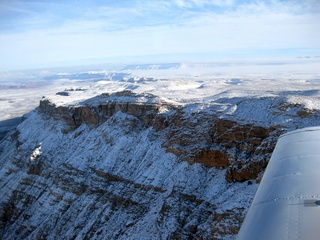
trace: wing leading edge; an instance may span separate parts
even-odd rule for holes
[[[298,130],[283,135],[279,138],[262,180],[237,237],[238,240],[258,240],[308,239],[320,239],[320,228],[319,224],[320,220],[320,127],[312,127]]]

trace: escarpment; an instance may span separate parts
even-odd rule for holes
[[[199,124],[189,123],[190,119],[182,120],[177,126],[171,125],[168,135],[168,141],[162,145],[168,149],[166,151],[174,154],[182,160],[187,161],[189,164],[200,163],[207,167],[212,167],[220,169],[227,169],[225,178],[228,182],[237,181],[241,182],[257,178],[260,172],[264,170],[270,157],[276,142],[277,138],[283,131],[277,126],[266,127],[256,126],[253,124],[246,124],[226,119],[221,119],[203,114],[199,113]]]
[[[277,103],[283,99],[259,98],[253,99],[266,109],[264,119],[243,118],[245,111],[249,111],[251,102],[231,99],[225,106],[221,103],[197,107],[193,104],[172,104],[165,100],[150,94],[137,94],[127,91],[101,95],[84,101],[61,106],[44,97],[38,109],[29,113],[20,125],[0,142],[0,233],[3,239],[54,239],[58,238],[71,239],[233,239],[237,233],[245,214],[257,188],[257,184],[267,164],[279,135],[289,129],[307,124],[319,124],[319,112],[306,110],[303,106],[283,110]],[[240,112],[226,113],[221,110],[229,108],[231,104],[235,104]],[[308,111],[308,115],[300,113]]]
[[[155,96],[148,94],[135,94],[129,91],[125,91],[112,94],[103,94],[88,100],[73,105],[63,106],[57,106],[48,99],[45,98],[40,101],[39,109],[40,113],[44,114],[49,117],[66,121],[71,130],[74,130],[82,124],[88,124],[99,125],[105,122],[109,118],[119,111],[136,117],[146,125],[148,126],[156,115],[168,107],[167,105]]]
[[[248,123],[243,123],[227,119],[219,118],[213,114],[208,114],[204,111],[200,111],[192,116],[185,117],[187,113],[182,107],[170,105],[151,94],[135,94],[129,91],[125,91],[112,94],[104,94],[80,103],[74,106],[57,106],[48,99],[44,99],[40,101],[39,111],[46,116],[65,121],[68,127],[62,130],[63,134],[76,129],[82,124],[88,124],[97,126],[102,124],[115,114],[121,112],[135,117],[138,121],[132,121],[133,128],[142,125],[146,128],[152,126],[154,130],[166,132],[166,140],[162,145],[166,150],[166,152],[175,154],[178,158],[191,164],[200,163],[207,167],[214,167],[220,169],[227,169],[226,178],[227,182],[237,181],[241,182],[252,179],[256,179],[261,171],[266,167],[269,158],[273,150],[277,137],[283,132],[278,130],[279,126],[275,126],[263,127]]]

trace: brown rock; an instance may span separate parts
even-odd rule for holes
[[[72,131],[77,128],[82,124],[100,125],[117,112],[120,111],[138,118],[145,126],[149,126],[153,124],[153,121],[158,114],[160,107],[162,103],[137,102],[135,98],[139,99],[140,95],[127,91],[122,92],[113,94],[103,94],[95,98],[96,102],[86,105],[85,102],[78,106],[67,107],[63,106],[57,106],[48,99],[45,98],[40,101],[39,110],[40,113],[49,118],[53,118],[56,120],[62,120],[66,122],[70,129],[65,129],[64,132]],[[110,100],[107,98],[113,96],[127,96],[132,97],[132,101],[125,102]],[[146,96],[151,98],[156,96]],[[164,125],[158,121],[158,124]]]
[[[234,158],[227,153],[219,150],[211,150],[201,149],[196,153],[195,158],[195,162],[204,164],[206,167],[225,168],[229,166],[230,164],[230,160],[234,160],[232,159]]]
[[[167,150],[165,151],[175,154],[180,160],[189,162],[189,164],[200,163],[207,167],[223,168],[227,168],[226,179],[228,182],[239,181],[241,182],[252,179],[256,179],[261,171],[263,171],[274,148],[276,140],[280,133],[275,126],[267,128],[251,124],[238,122],[227,119],[212,119],[204,113],[198,113],[198,117],[203,121],[196,123],[193,118],[183,119],[183,112],[177,112],[176,114],[167,125],[167,139],[163,145]],[[161,129],[161,122],[156,129]]]
[[[243,166],[239,165],[237,166],[233,166],[228,169],[226,173],[226,180],[229,182],[233,182],[237,181],[238,182],[242,182],[253,179],[257,179],[258,178],[260,173],[265,169],[267,165],[267,161],[253,161]]]

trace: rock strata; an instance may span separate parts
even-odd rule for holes
[[[39,109],[40,113],[45,114],[48,118],[60,119],[64,121],[68,124],[69,129],[65,129],[64,133],[76,129],[82,124],[86,124],[99,125],[105,122],[109,118],[119,111],[136,117],[143,122],[146,126],[150,125],[154,117],[163,109],[160,108],[166,108],[165,104],[158,102],[155,96],[149,94],[147,95],[136,95],[129,91],[125,91],[112,94],[103,94],[94,98],[73,106],[57,106],[49,99],[45,98],[40,101]],[[142,97],[146,101],[139,102]]]

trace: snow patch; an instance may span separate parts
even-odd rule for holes
[[[33,151],[29,158],[29,162],[33,162],[35,160],[41,155],[41,142]]]

